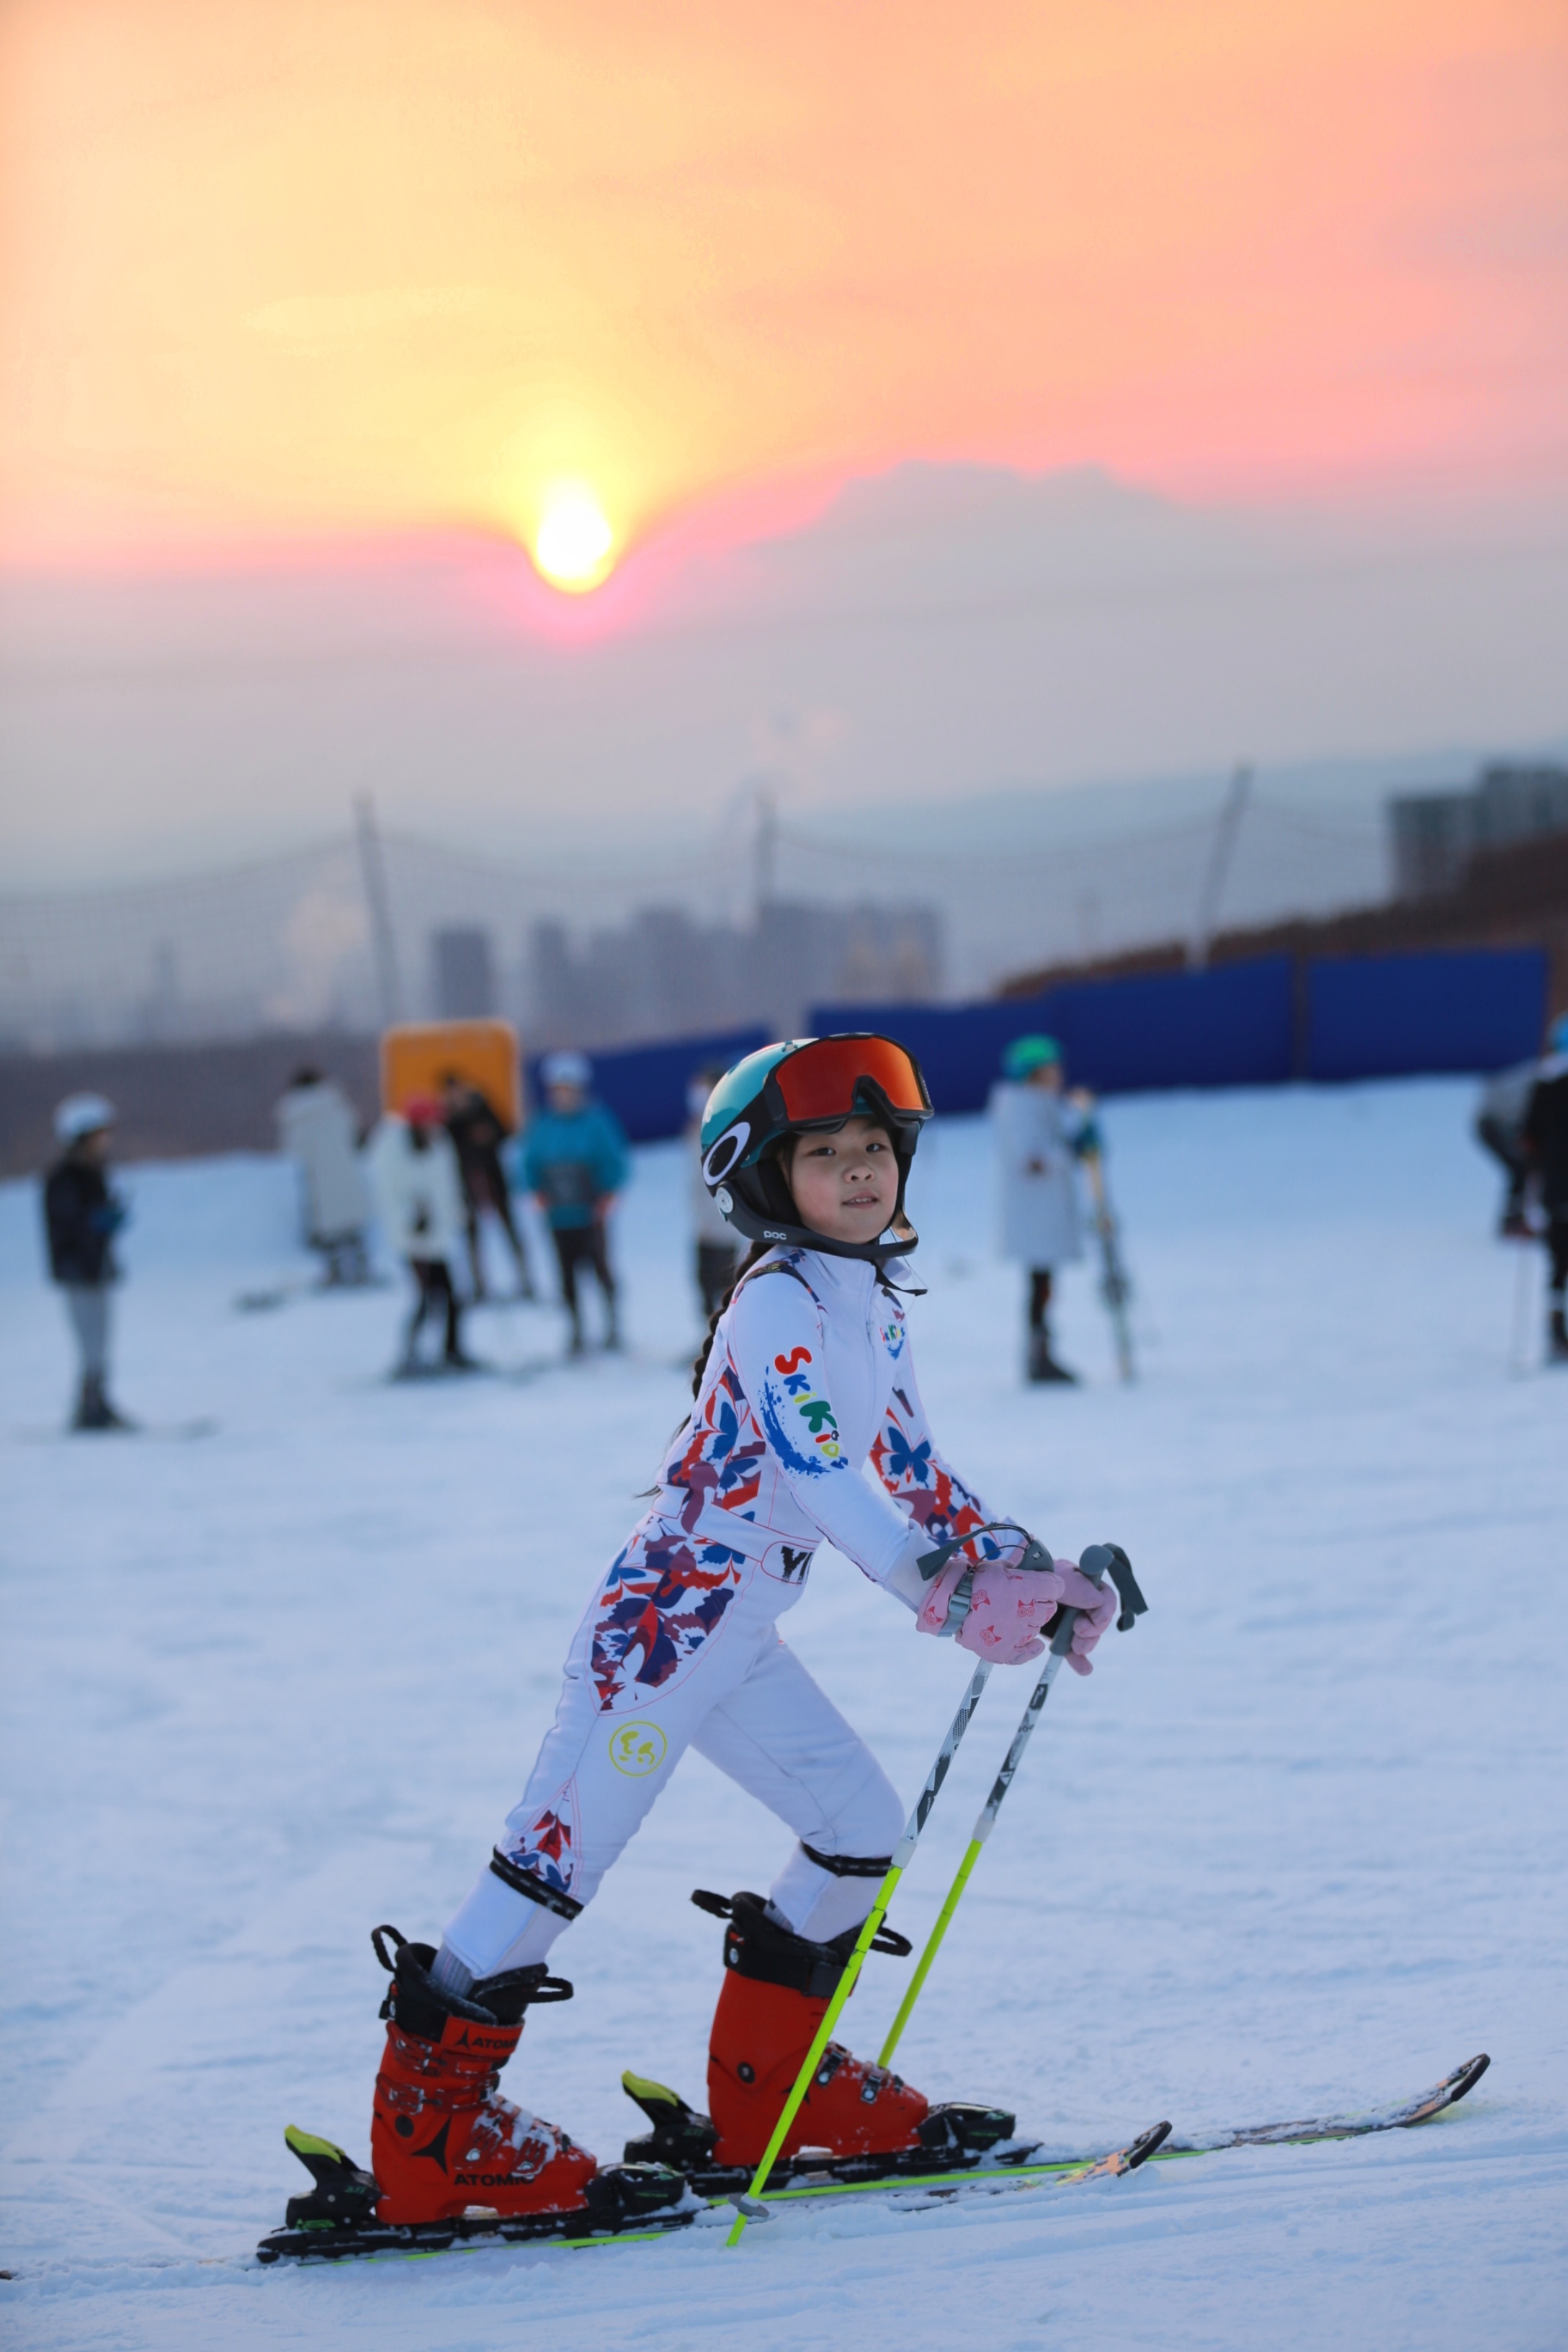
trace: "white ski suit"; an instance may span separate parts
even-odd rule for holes
[[[383,1234],[389,1248],[404,1258],[458,1263],[465,1240],[464,1195],[456,1150],[444,1128],[428,1130],[424,1150],[416,1150],[409,1126],[402,1118],[389,1112],[380,1123],[369,1149],[369,1165]]]
[[[999,1191],[1001,1255],[1033,1269],[1053,1268],[1083,1255],[1075,1147],[1088,1122],[1087,1114],[1047,1087],[1003,1081],[993,1087],[990,1107]]]
[[[298,1163],[302,1181],[306,1240],[324,1246],[362,1233],[371,1213],[369,1190],[358,1153],[356,1113],[340,1087],[331,1079],[292,1087],[277,1101],[274,1115],[281,1149]]]
[[[802,1597],[815,1549],[824,1539],[914,1609],[925,1591],[915,1562],[937,1543],[979,1528],[993,1516],[936,1453],[915,1381],[903,1307],[868,1263],[791,1248],[774,1250],[743,1282],[718,1325],[698,1399],[665,1458],[655,1500],[595,1591],[570,1649],[557,1716],[496,1853],[511,1883],[487,1869],[445,1931],[446,1945],[476,1977],[541,1959],[639,1826],[690,1744],[788,1822],[800,1840],[770,1895],[797,1933],[825,1940],[864,1916],[873,1889],[868,1876],[839,1876],[810,1856],[888,1857],[903,1828],[906,1811],[873,1755],[784,1644],[777,1621]],[[869,1456],[881,1485],[861,1475]],[[998,1549],[982,1537],[974,1556]]]

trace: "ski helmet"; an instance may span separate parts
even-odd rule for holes
[[[563,1049],[548,1054],[539,1064],[539,1075],[546,1088],[569,1087],[586,1092],[591,1082],[591,1066],[585,1055],[571,1049]]]
[[[1057,1039],[1044,1034],[1029,1034],[1013,1039],[1004,1049],[1002,1062],[1004,1075],[1009,1081],[1022,1082],[1040,1068],[1059,1064],[1062,1058]]]
[[[69,1096],[60,1102],[54,1114],[54,1126],[58,1141],[68,1146],[79,1141],[87,1136],[111,1128],[117,1120],[113,1105],[100,1095],[84,1092]]]
[[[789,1244],[883,1265],[908,1255],[919,1240],[904,1212],[904,1193],[921,1125],[934,1114],[918,1061],[895,1041],[873,1033],[843,1033],[827,1037],[777,1042],[745,1057],[723,1076],[709,1096],[700,1128],[703,1181],[728,1223],[753,1240]],[[862,1244],[837,1241],[802,1225],[775,1150],[789,1134],[836,1130],[859,1113],[873,1118],[886,1127],[898,1165],[898,1191],[891,1223],[875,1241]]]

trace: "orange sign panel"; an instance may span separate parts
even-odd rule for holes
[[[507,1128],[515,1131],[523,1124],[518,1035],[510,1023],[487,1018],[399,1025],[384,1032],[380,1048],[382,1108],[396,1112],[415,1095],[438,1095],[449,1073],[482,1092]]]

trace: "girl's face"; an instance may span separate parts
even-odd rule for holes
[[[885,1129],[870,1118],[857,1114],[833,1133],[810,1132],[797,1138],[786,1160],[784,1172],[802,1223],[829,1238],[852,1243],[873,1242],[891,1222],[897,1195],[898,1171],[894,1148]]]

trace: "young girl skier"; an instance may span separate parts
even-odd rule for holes
[[[915,1060],[888,1038],[861,1034],[773,1045],[743,1059],[714,1088],[702,1121],[703,1175],[719,1208],[753,1245],[695,1369],[695,1406],[666,1452],[652,1505],[595,1590],[569,1652],[558,1714],[493,1856],[433,1949],[377,1930],[377,1949],[393,1975],[371,2137],[381,2222],[439,2222],[476,2202],[503,2216],[590,2212],[596,2222],[618,2218],[594,2159],[558,2129],[497,2096],[497,2075],[517,2044],[528,2004],[570,1997],[545,1965],[692,1745],[783,1819],[797,1839],[767,1898],[742,1893],[727,1904],[723,1979],[709,2044],[710,2127],[684,2108],[638,2152],[677,2155],[676,2139],[716,2167],[757,2162],[902,1833],[905,1809],[871,1752],[782,1642],[777,1621],[802,1597],[814,1549],[825,1539],[914,1613],[917,1626],[1001,1664],[1036,1656],[1059,1605],[1080,1610],[1069,1660],[1081,1674],[1118,1603],[1062,1560],[1051,1574],[1020,1570],[1028,1536],[994,1517],[936,1451],[919,1396],[895,1278],[917,1238],[904,1213],[905,1182],[930,1100]],[[936,2110],[898,2077],[831,2044],[788,2143],[862,2159],[983,2147],[1011,2129],[1011,2117],[968,2106]],[[959,1538],[950,1560],[928,1557]],[[860,1475],[869,1456],[881,1487]]]

